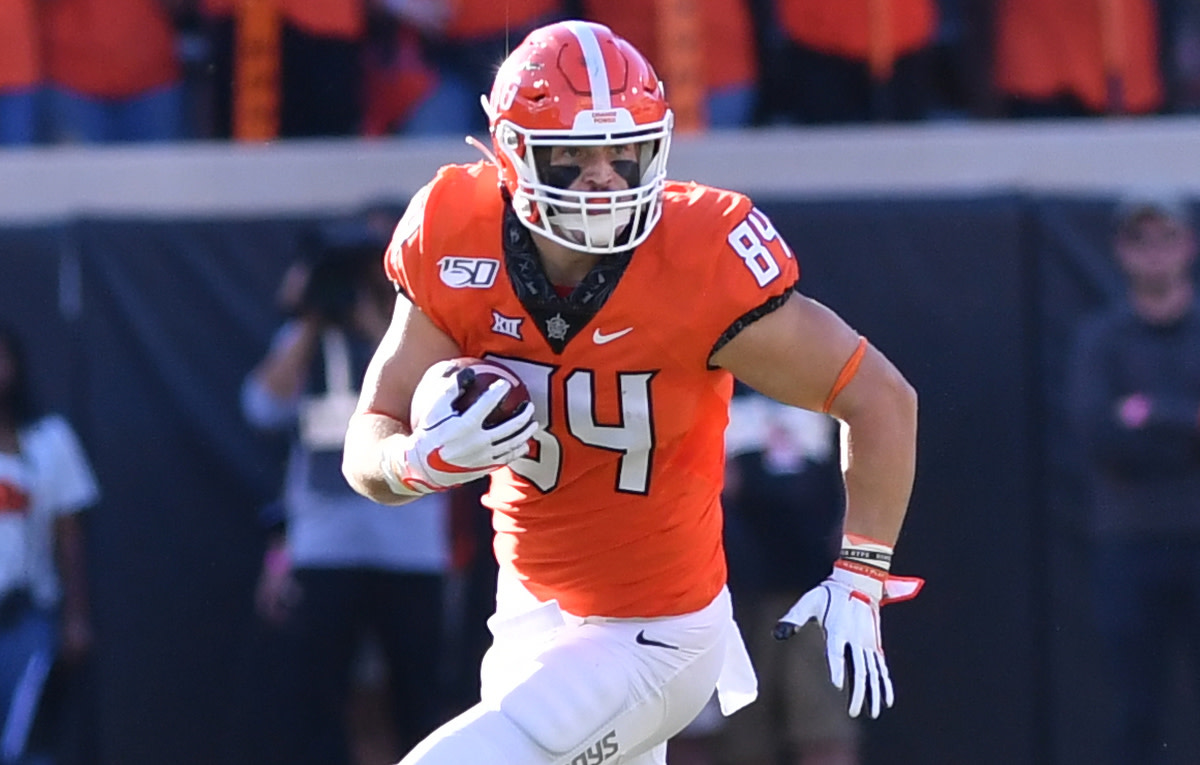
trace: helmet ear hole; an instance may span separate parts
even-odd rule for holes
[[[500,127],[499,134],[499,139],[502,144],[513,151],[520,153],[521,140],[519,135],[510,124],[505,124]]]

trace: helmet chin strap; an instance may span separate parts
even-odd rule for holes
[[[610,246],[629,224],[633,214],[631,210],[620,209],[610,213],[592,214],[555,212],[547,215],[547,222],[564,237],[581,245]]]
[[[481,152],[491,164],[495,165],[499,168],[500,164],[493,152],[475,137],[469,135],[465,137],[465,141],[468,145],[472,146]]]

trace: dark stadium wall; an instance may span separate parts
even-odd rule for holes
[[[1105,248],[1109,200],[1001,194],[822,200],[778,197],[757,200],[801,260],[803,290],[833,307],[898,363],[921,393],[919,477],[894,568],[929,580],[920,598],[885,610],[885,643],[897,691],[896,707],[866,726],[866,763],[873,765],[1067,765],[1098,760],[1107,688],[1098,674],[1083,606],[1082,556],[1070,454],[1056,410],[1062,350],[1079,315],[1112,297],[1115,283]],[[255,514],[278,486],[284,445],[252,434],[240,420],[238,386],[277,326],[273,292],[309,221],[297,219],[173,220],[79,219],[57,225],[0,229],[0,318],[18,323],[39,345],[40,379],[51,403],[72,415],[94,462],[105,494],[89,525],[96,608],[99,765],[229,765],[250,760],[271,722],[253,702],[252,589],[263,538]],[[1179,762],[1200,760],[1194,748]]]
[[[897,573],[924,576],[928,582],[919,599],[884,610],[884,640],[897,695],[896,707],[867,726],[865,763],[937,765],[1035,763],[1035,708],[1037,703],[1032,509],[1036,503],[1030,478],[1031,402],[1025,308],[1027,277],[1023,255],[1024,205],[1017,197],[991,196],[973,199],[941,198],[823,202],[779,200],[760,204],[794,248],[802,268],[801,289],[835,309],[901,368],[920,393],[918,477],[895,563]]]

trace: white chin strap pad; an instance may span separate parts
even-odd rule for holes
[[[552,213],[547,216],[549,224],[558,230],[560,234],[581,244],[600,246],[610,246],[624,230],[632,218],[632,211],[628,209],[620,209],[610,213],[587,215],[580,213]]]

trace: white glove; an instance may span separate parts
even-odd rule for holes
[[[844,539],[842,556],[828,578],[800,598],[775,626],[774,636],[781,640],[788,638],[808,621],[815,620],[822,626],[826,636],[826,648],[831,680],[838,689],[844,688],[848,650],[853,674],[853,684],[848,714],[855,717],[861,713],[869,688],[871,717],[878,718],[882,704],[891,707],[894,700],[894,691],[883,652],[879,618],[880,604],[915,597],[924,581],[910,577],[889,578],[886,566],[890,564],[890,548],[876,543],[860,544]],[[863,550],[869,550],[871,563],[864,563]],[[890,579],[896,580],[894,586],[884,586]]]
[[[472,404],[462,413],[455,412],[451,405],[460,393],[455,375],[447,379],[447,388],[423,416],[410,436],[391,436],[383,446],[382,473],[392,491],[399,495],[426,494],[447,489],[483,477],[528,453],[530,439],[538,428],[532,405],[527,404],[513,417],[491,428],[484,428],[483,421],[510,391],[511,383],[498,379]]]

